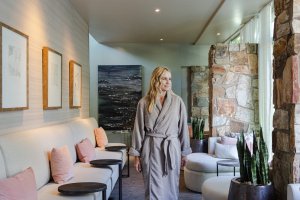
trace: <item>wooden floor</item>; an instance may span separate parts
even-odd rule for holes
[[[143,200],[144,198],[144,186],[142,176],[141,174],[137,173],[133,167],[133,158],[130,158],[130,177],[128,178],[123,178],[122,181],[122,195],[123,193],[122,199],[125,200]],[[180,200],[201,200],[201,194],[189,190],[185,187],[184,182],[183,175],[183,171],[181,171],[180,178]],[[115,187],[110,196],[109,200],[118,200],[118,183],[116,183]],[[126,165],[123,170],[123,174],[127,174],[127,165]]]

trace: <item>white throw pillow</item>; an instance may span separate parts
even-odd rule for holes
[[[234,138],[226,136],[221,136],[221,142],[219,143],[226,145],[236,145],[237,143],[237,138]]]
[[[216,143],[215,154],[217,158],[235,159],[238,159],[238,154],[236,145],[226,145],[218,143]]]

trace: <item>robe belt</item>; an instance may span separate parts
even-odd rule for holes
[[[166,175],[168,174],[169,164],[171,169],[175,169],[175,158],[174,158],[176,153],[174,151],[175,146],[174,145],[172,141],[176,141],[173,139],[177,139],[179,137],[176,135],[171,135],[167,136],[160,133],[154,132],[150,132],[146,133],[146,136],[161,138],[163,138],[163,150],[165,158],[164,163],[164,175]],[[173,145],[173,148],[170,146]]]

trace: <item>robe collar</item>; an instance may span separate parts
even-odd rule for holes
[[[171,91],[169,91],[171,90],[167,91],[163,106],[162,106],[158,97],[156,100],[156,106],[159,111],[158,117],[156,121],[156,125],[160,123],[165,117],[165,116],[171,105],[172,99]]]

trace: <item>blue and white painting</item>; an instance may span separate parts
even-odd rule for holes
[[[142,96],[142,66],[138,65],[99,65],[98,68],[98,123],[106,130],[132,130],[133,128],[137,104],[139,100]]]

